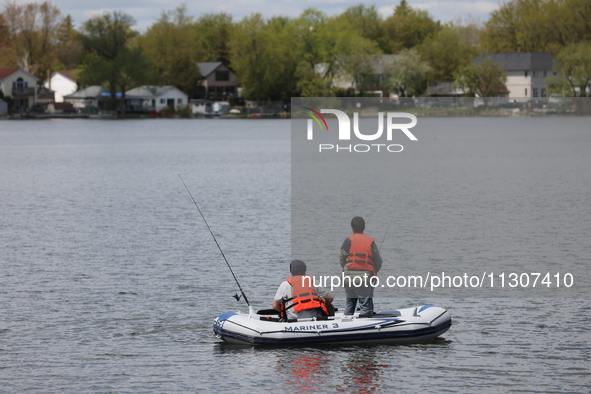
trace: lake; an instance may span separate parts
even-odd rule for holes
[[[589,392],[591,305],[585,283],[567,298],[530,296],[490,297],[459,293],[440,296],[397,292],[376,300],[376,308],[385,310],[432,303],[449,309],[454,321],[451,329],[435,342],[401,346],[323,346],[296,348],[235,347],[218,343],[211,330],[214,317],[223,312],[248,309],[231,297],[238,289],[209,232],[179,177],[187,184],[252,304],[258,309],[269,308],[278,285],[287,277],[292,250],[291,134],[289,120],[171,119],[120,120],[90,120],[0,121],[0,384],[4,392],[206,392],[303,391],[456,392]],[[418,179],[404,181],[405,189],[398,194],[403,224],[410,234],[399,230],[402,223],[395,223],[384,249],[384,261],[400,266],[430,259],[460,261],[459,254],[474,255],[485,245],[483,264],[506,258],[519,261],[521,254],[538,253],[546,258],[544,269],[558,272],[567,267],[589,267],[590,179],[589,171],[591,142],[588,118],[563,118],[560,123],[562,137],[549,140],[530,127],[514,137],[521,149],[498,150],[507,134],[476,133],[468,127],[449,132],[456,119],[440,119],[436,135],[421,134],[428,148],[408,149],[399,160],[434,160],[436,167],[408,168]],[[449,210],[472,200],[478,206],[499,207],[499,197],[483,186],[472,190],[462,181],[480,185],[475,173],[491,163],[536,160],[542,151],[546,178],[537,165],[523,165],[518,173],[508,165],[483,175],[495,183],[502,179],[514,186],[503,190],[503,201],[511,201],[501,219],[485,214],[465,228],[465,218]],[[429,183],[442,193],[431,216],[423,214],[437,193],[413,193],[413,188],[428,190]],[[533,222],[506,227],[513,217],[530,219],[523,212],[544,213],[552,213]],[[559,202],[548,201],[545,189],[560,181],[572,194],[552,189]],[[373,219],[376,239],[382,237],[390,217]],[[533,230],[532,236],[506,237],[506,228]],[[461,252],[441,246],[459,238],[467,249]],[[458,220],[453,232],[439,232],[441,223]],[[447,162],[442,153],[458,150],[466,155]],[[495,234],[494,245],[478,235],[470,243],[470,233]],[[341,239],[320,253],[338,255]],[[525,194],[531,196],[532,210],[519,204]],[[344,294],[336,293],[335,306],[344,309]],[[496,153],[482,156],[483,144],[497,148]],[[504,255],[497,248],[509,240],[508,250]],[[420,246],[419,234],[434,240]],[[559,241],[548,243],[551,230]],[[338,232],[346,237],[348,223]],[[504,122],[531,122],[522,118]]]

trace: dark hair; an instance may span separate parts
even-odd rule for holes
[[[290,264],[290,271],[293,276],[301,275],[305,275],[306,271],[306,265],[303,261],[299,260],[293,260]]]
[[[354,232],[358,233],[362,233],[365,229],[365,223],[363,218],[358,216],[354,217],[351,221],[351,226]]]

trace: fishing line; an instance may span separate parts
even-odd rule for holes
[[[389,224],[385,234],[381,242],[379,249],[380,251],[382,248],[383,242],[385,241],[386,235],[387,235],[392,222],[394,218],[394,216],[392,216],[392,217]]]
[[[250,304],[245,294],[236,277],[217,240],[201,211],[191,193],[189,189],[180,175],[179,173],[178,175],[189,194],[205,223],[217,246],[221,254],[237,284],[244,299],[248,306],[250,307]],[[238,300],[239,300],[239,297],[234,297]]]

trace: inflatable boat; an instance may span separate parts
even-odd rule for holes
[[[452,323],[450,313],[445,309],[430,305],[377,313],[370,317],[346,316],[340,313],[324,319],[293,319],[282,321],[270,311],[251,312],[247,314],[235,313],[223,313],[213,321],[213,330],[217,338],[227,343],[253,345],[292,345],[342,343],[356,344],[379,343],[397,344],[412,343],[430,340],[440,336],[448,330]]]

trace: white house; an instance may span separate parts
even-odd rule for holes
[[[506,72],[507,76],[506,86],[509,92],[509,99],[523,100],[547,96],[547,85],[544,78],[554,75],[552,70],[554,58],[551,54],[543,52],[527,52],[523,53],[510,53],[484,54],[475,59],[474,64],[486,57],[491,57],[494,61],[502,66]]]
[[[183,91],[172,85],[166,86],[142,86],[126,91],[125,95],[130,97],[129,104],[132,108],[132,110],[144,109],[145,110],[153,110],[157,111],[164,110],[168,107],[172,107],[178,109],[182,106],[186,106],[189,104],[188,97]]]
[[[37,101],[37,91],[36,86],[38,78],[31,74],[19,68],[0,68],[0,89],[3,93],[5,97],[11,97],[18,112],[19,111],[25,111],[33,107],[33,106]]]
[[[102,86],[98,85],[93,85],[70,94],[63,97],[64,101],[72,104],[75,109],[89,109],[94,108],[98,110],[105,110],[105,101],[109,95],[108,90]]]
[[[77,81],[75,77],[75,70],[60,70],[58,71],[54,71],[49,78],[44,82],[44,86],[49,89],[55,91],[55,102],[64,102],[64,96],[71,94],[77,91]]]

